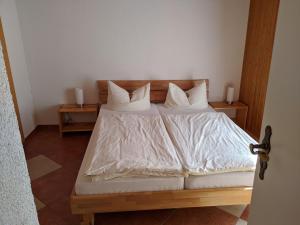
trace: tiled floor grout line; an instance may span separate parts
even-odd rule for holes
[[[174,212],[178,209],[174,209],[170,214],[171,215],[167,216],[165,220],[163,221],[162,222],[160,225],[163,225],[176,213]]]

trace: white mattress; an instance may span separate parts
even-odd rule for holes
[[[97,181],[92,181],[91,177],[85,175],[84,172],[86,169],[87,160],[91,155],[91,150],[87,149],[79,171],[75,185],[75,191],[77,195],[98,194],[112,193],[133,192],[152,191],[175,190],[182,190],[184,187],[184,177],[137,177],[117,178],[109,180],[101,179],[97,179]]]
[[[252,187],[253,185],[254,178],[255,172],[235,172],[227,173],[215,174],[203,176],[190,176],[186,178],[185,179],[184,183],[184,188],[186,189],[190,189],[211,188],[232,187],[238,187],[247,186]]]
[[[249,143],[257,143],[250,136],[233,122],[226,114],[214,111],[210,108],[202,110],[187,108],[181,108],[171,109],[159,104],[158,108],[163,119],[165,125],[173,143],[183,167],[187,171],[189,175],[207,175],[221,173],[237,172],[254,171],[256,166],[256,157],[249,152]]]

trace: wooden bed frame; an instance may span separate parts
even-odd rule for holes
[[[73,189],[70,200],[72,214],[81,214],[83,217],[82,225],[94,225],[94,213],[127,211],[150,210],[157,209],[178,208],[197,207],[212,206],[227,205],[250,204],[252,192],[252,187],[229,187],[227,188],[212,188],[192,190],[159,191],[122,193],[87,195],[77,195]],[[184,90],[187,90],[191,88],[196,84],[204,80],[208,86],[209,82],[206,78],[201,80],[122,80],[114,81],[116,84],[125,89],[130,93],[134,90],[144,85],[149,82],[151,83],[151,102],[156,103],[161,103],[165,101],[168,88],[168,83],[172,82],[176,84]],[[99,80],[98,82],[100,104],[105,104],[107,99],[107,80]]]

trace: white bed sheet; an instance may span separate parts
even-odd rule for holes
[[[257,143],[248,134],[239,127],[225,114],[220,112],[215,112],[210,106],[206,109],[202,110],[187,108],[180,108],[172,109],[168,108],[163,105],[157,105],[164,122],[164,123],[176,149],[181,162],[183,166],[190,175],[204,175],[222,173],[233,172],[254,171],[256,166],[256,157],[249,152],[249,143]]]
[[[100,178],[93,181],[91,177],[85,175],[84,172],[86,171],[87,163],[88,158],[90,158],[92,153],[91,149],[87,149],[78,174],[75,185],[75,193],[79,195],[99,194],[116,193],[135,192],[152,191],[175,190],[180,190],[184,189],[184,177],[134,177],[118,178],[107,180]]]
[[[102,179],[111,179],[119,177],[152,176],[182,176],[184,173],[176,151],[163,123],[162,119],[155,105],[151,103],[151,109],[146,111],[134,112],[119,112],[110,110],[104,105],[102,105],[92,136],[87,148],[87,151],[91,153],[87,160],[85,175],[93,177],[93,180]]]

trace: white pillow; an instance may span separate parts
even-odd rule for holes
[[[167,107],[187,106],[191,105],[190,104],[186,94],[181,88],[176,85],[172,83],[169,83],[169,86],[167,95],[166,99],[165,104]]]
[[[135,90],[133,93],[131,100],[128,92],[114,83],[110,81],[108,81],[108,95],[107,104],[109,109],[117,111],[141,111],[150,109],[150,83],[146,84],[146,85]]]
[[[206,108],[208,107],[207,92],[207,88],[205,80],[204,82],[203,80],[200,84],[194,87],[185,93],[189,94],[188,95],[188,99],[191,106],[197,108],[202,108],[200,109]]]
[[[169,83],[169,87],[166,99],[165,104],[168,107],[188,107],[200,109],[203,109],[208,107],[207,94],[206,86],[206,82],[202,81],[198,86],[196,86],[189,90],[185,93],[181,88],[176,85],[172,83]]]

